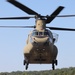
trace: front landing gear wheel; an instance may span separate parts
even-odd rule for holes
[[[52,62],[52,70],[55,70],[54,59]]]
[[[55,66],[56,65],[52,64],[52,70],[55,70]]]
[[[24,60],[23,63],[24,66],[25,64],[25,68],[27,71],[29,63],[28,60]]]
[[[29,62],[28,64],[27,62],[26,67],[26,71],[28,68]]]
[[[55,70],[55,64],[57,66],[58,65],[58,61],[57,60],[53,60],[52,63],[52,69]]]

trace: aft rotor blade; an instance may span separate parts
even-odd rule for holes
[[[75,31],[75,29],[71,28],[65,28],[53,27],[46,27],[52,30],[58,30],[69,31]]]
[[[60,16],[56,16],[59,17],[75,17],[75,15],[58,15]]]
[[[40,15],[38,13],[32,10],[26,6],[15,0],[6,0],[9,2],[23,11],[31,15]]]
[[[0,28],[35,28],[35,26],[0,26]]]
[[[64,7],[63,6],[59,6],[50,16],[50,17],[47,18],[46,23],[50,23],[58,14],[62,11]]]
[[[4,17],[0,18],[0,20],[4,20],[2,19],[6,20],[11,19],[9,20],[14,19],[25,19],[36,18],[36,16],[26,16],[24,17]]]
[[[0,18],[0,20],[6,20],[11,19],[9,20],[14,19],[30,19],[32,17],[2,17],[4,18]]]

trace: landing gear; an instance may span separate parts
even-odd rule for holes
[[[52,69],[55,70],[55,64],[57,66],[58,63],[57,60],[53,60],[52,63]]]
[[[57,66],[58,65],[58,61],[56,59],[55,61],[55,65]]]
[[[52,65],[52,70],[55,70],[55,66],[53,62]]]
[[[25,70],[26,69],[27,70],[28,69],[28,65],[29,65],[27,62]]]
[[[26,64],[26,60],[24,60],[23,63],[24,66]]]
[[[25,59],[23,62],[23,65],[26,65],[25,68],[27,71],[29,63],[27,59],[27,62]]]

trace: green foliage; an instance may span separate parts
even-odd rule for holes
[[[25,72],[20,71],[14,72],[14,71],[10,73],[6,72],[2,73],[0,73],[0,75],[75,75],[75,68],[71,67],[70,68],[66,68],[53,70],[47,71],[32,71],[34,72],[31,71],[27,72],[23,71]]]

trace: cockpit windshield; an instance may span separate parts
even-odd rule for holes
[[[32,36],[49,36],[49,32],[47,31],[42,32],[34,31],[32,32]]]

